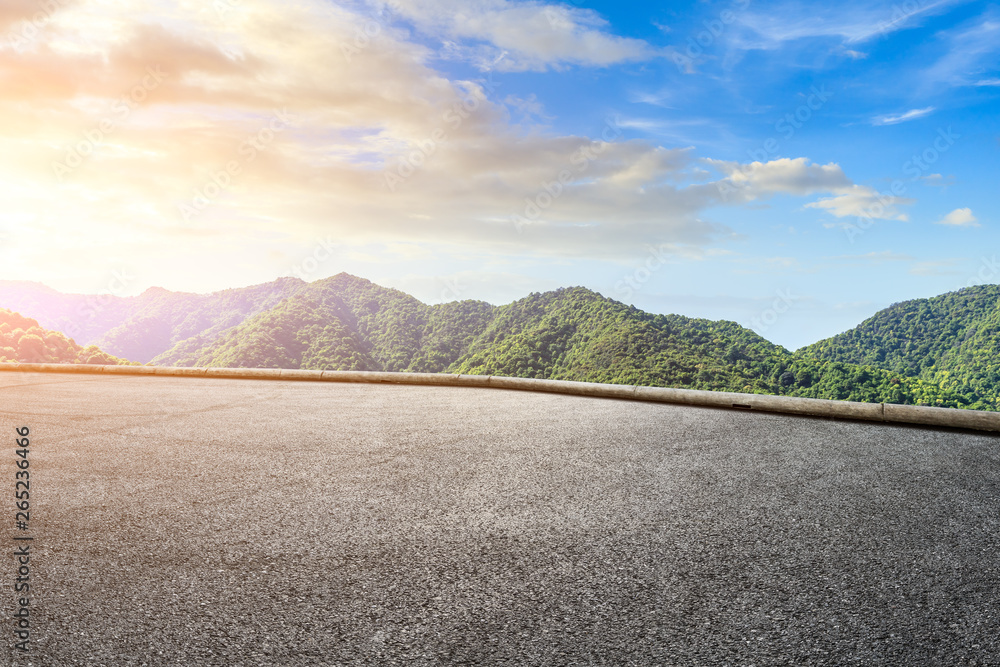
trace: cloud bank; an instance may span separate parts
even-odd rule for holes
[[[878,200],[874,189],[854,184],[837,164],[817,165],[804,158],[746,163],[697,159],[690,148],[671,148],[627,138],[614,117],[580,135],[562,135],[511,124],[498,71],[467,80],[450,79],[432,66],[436,53],[398,22],[404,16],[413,28],[504,51],[508,68],[541,70],[571,65],[596,67],[656,56],[644,42],[616,36],[595,13],[566,6],[498,0],[410,2],[374,14],[318,1],[289,4],[268,0],[207,4],[183,0],[166,9],[154,0],[137,0],[125,5],[105,4],[100,15],[80,4],[63,3],[39,25],[30,43],[1,47],[0,192],[6,204],[0,222],[26,252],[23,261],[59,264],[82,248],[100,256],[187,256],[242,256],[251,265],[275,245],[332,237],[347,245],[379,242],[422,243],[544,257],[624,258],[646,245],[701,249],[731,236],[731,231],[711,221],[710,209],[763,201],[775,196],[822,197],[809,205],[838,217],[858,214]],[[0,15],[12,27],[29,11],[25,3],[14,3]],[[892,200],[881,216],[905,220]],[[706,179],[705,164],[717,172]]]

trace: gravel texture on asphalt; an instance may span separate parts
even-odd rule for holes
[[[4,655],[16,666],[125,665],[1000,665],[1000,438],[993,435],[489,389],[142,377],[64,376],[10,373],[0,375],[0,421],[7,440],[0,462],[2,488],[13,489],[15,426],[31,428],[31,651],[13,649],[14,559],[1,560]],[[12,497],[3,533],[9,554],[15,533]]]

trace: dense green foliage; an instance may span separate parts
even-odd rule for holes
[[[996,410],[1000,407],[1000,285],[981,285],[927,299],[921,299],[895,304],[870,318],[854,329],[804,348],[799,352],[821,359],[883,368],[909,378],[914,378],[960,396],[968,406],[979,409]]]
[[[932,299],[897,304],[849,332],[793,353],[732,322],[650,314],[579,287],[532,295],[499,308],[476,300],[429,306],[406,294],[344,273],[312,283],[286,278],[262,285],[199,296],[151,288],[138,297],[84,297],[60,294],[33,283],[0,284],[0,297],[17,292],[16,301],[35,305],[56,321],[69,321],[70,331],[86,329],[111,352],[159,365],[446,372],[632,384],[864,401],[996,409],[1000,374],[996,355],[1000,348],[1000,286],[974,288]],[[49,346],[58,359],[66,347],[54,338]],[[39,347],[31,338],[24,349]]]
[[[234,367],[276,367],[333,370],[390,370],[432,372],[443,371],[460,356],[474,336],[485,327],[493,310],[489,304],[471,301],[434,306],[427,306],[410,296],[346,274],[311,284],[270,310],[247,320],[205,347],[190,346],[175,359],[178,365]]]
[[[814,359],[786,351],[737,324],[646,313],[582,288],[569,288],[531,296],[500,308],[472,300],[428,307],[407,294],[344,274],[308,285],[275,308],[250,319],[203,346],[192,340],[175,361],[181,365],[470,373],[759,393],[865,401],[880,401],[960,407],[964,399],[943,388],[872,367]]]
[[[905,403],[962,407],[964,402],[951,392],[887,371],[859,365],[825,362],[793,354],[734,323],[645,313],[580,287],[533,295],[502,308],[485,333],[477,339],[466,356],[451,368],[456,372],[701,389],[863,401]]]
[[[95,346],[81,347],[61,333],[45,329],[39,326],[37,321],[8,310],[0,308],[0,363],[49,363],[118,365],[126,362],[103,352]]]
[[[148,290],[138,297],[128,319],[121,325],[103,334],[96,342],[104,348],[131,359],[162,365],[173,365],[172,348],[194,336],[199,336],[204,340],[213,340],[223,332],[243,322],[249,317],[273,308],[306,284],[296,279],[286,278],[270,283],[246,288],[225,290],[207,295],[179,294],[160,289]]]

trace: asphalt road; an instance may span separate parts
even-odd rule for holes
[[[144,377],[112,377],[3,373],[0,381],[0,485],[10,491],[15,477],[15,427],[30,426],[30,530],[15,530],[13,497],[1,504],[3,542],[13,551],[15,536],[31,535],[30,651],[13,649],[15,559],[0,560],[3,656],[16,665],[785,665],[1000,665],[1000,436],[490,389]]]

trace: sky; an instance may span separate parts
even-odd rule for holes
[[[923,0],[888,2],[529,2],[521,0],[198,0],[5,0],[0,15],[0,279],[37,281],[64,292],[133,296],[153,286],[202,293],[294,276],[313,281],[345,271],[412,294],[428,304],[475,298],[501,305],[533,293],[578,284],[647,311],[734,321],[791,350],[847,330],[892,303],[1000,281],[1000,170],[1000,7],[995,3]]]

